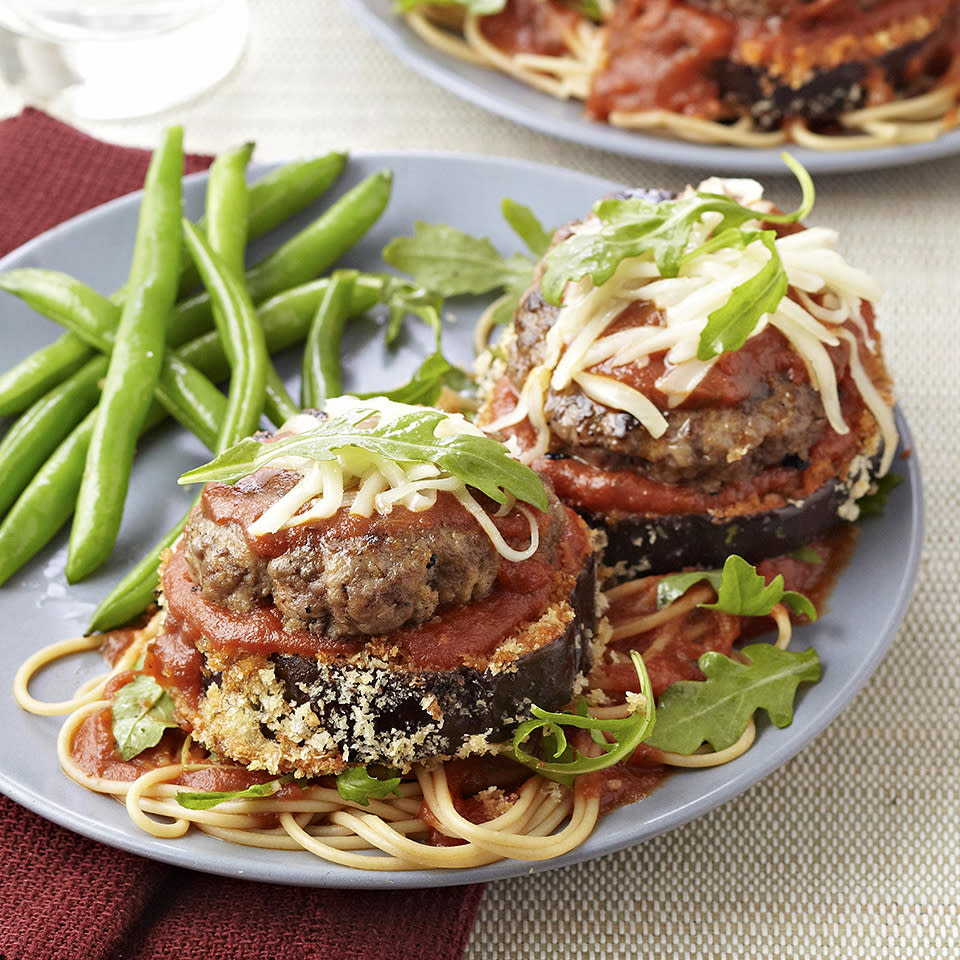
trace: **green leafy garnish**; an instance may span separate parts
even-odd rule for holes
[[[578,231],[547,253],[542,287],[545,300],[559,306],[567,283],[589,277],[596,287],[608,281],[625,259],[650,256],[664,278],[677,277],[683,264],[718,248],[763,243],[772,255],[757,275],[735,288],[727,304],[713,312],[699,342],[698,359],[705,360],[724,352],[740,348],[762,315],[776,308],[787,288],[786,275],[770,231],[743,230],[744,223],[760,220],[770,223],[793,223],[808,215],[814,202],[814,188],[808,173],[786,153],[782,158],[801,184],[802,200],[797,210],[787,214],[764,214],[743,206],[731,197],[699,191],[691,196],[656,202],[639,196],[601,200],[593,208],[602,225],[599,231]],[[708,212],[721,215],[710,239],[693,251],[685,251],[694,228]]]
[[[532,283],[535,263],[549,248],[552,233],[544,227],[529,207],[505,197],[501,205],[503,217],[525,244],[535,259],[519,253],[504,257],[486,237],[475,237],[447,225],[416,222],[413,236],[396,238],[387,243],[382,255],[386,262],[412,276],[417,284],[441,297],[488,294],[500,290],[500,295],[492,308],[494,324],[504,324],[512,318],[519,299]]]
[[[888,496],[894,489],[902,484],[903,480],[902,476],[895,474],[886,474],[875,481],[876,488],[874,492],[866,495],[857,501],[861,516],[879,515],[883,514],[886,508]]]
[[[577,776],[605,769],[629,758],[641,742],[648,739],[656,724],[656,714],[651,684],[641,655],[635,651],[630,652],[640,683],[640,691],[644,699],[644,710],[620,719],[599,719],[588,716],[585,703],[581,700],[576,713],[549,712],[535,706],[531,710],[533,717],[523,722],[516,730],[513,742],[514,758],[546,778],[568,785]],[[601,750],[600,756],[588,757],[570,747],[563,727],[590,730],[592,740]],[[543,756],[537,756],[524,749],[524,744],[536,731],[542,734],[541,748]]]
[[[379,278],[382,285],[379,294],[379,301],[388,307],[389,319],[385,335],[385,340],[388,346],[394,343],[399,334],[406,316],[411,315],[418,317],[434,331],[436,345],[439,350],[442,333],[442,319],[441,314],[443,300],[441,296],[417,284],[389,274],[380,274]]]
[[[534,256],[538,258],[542,257],[549,248],[551,240],[551,233],[545,229],[530,207],[519,203],[509,198],[504,198],[501,203],[501,211],[504,218],[514,231],[523,241]]]
[[[787,277],[775,245],[775,231],[756,232],[733,230],[730,245],[748,245],[753,242],[761,242],[770,251],[770,259],[753,277],[734,288],[728,301],[708,315],[708,321],[700,335],[697,356],[699,360],[705,361],[724,352],[737,351],[746,341],[762,315],[774,312],[787,291],[789,285]]]
[[[346,801],[358,803],[362,806],[368,806],[370,799],[383,799],[392,793],[400,796],[399,786],[401,781],[401,776],[390,777],[383,779],[371,776],[366,767],[361,766],[348,769],[336,776],[336,784],[339,795]]]
[[[657,709],[657,727],[646,743],[665,751],[688,755],[706,742],[718,751],[735,744],[758,709],[764,709],[777,727],[787,727],[793,720],[793,704],[799,682],[818,682],[821,672],[819,659],[812,649],[801,651],[782,650],[770,644],[754,644],[744,648],[742,653],[750,662],[741,664],[715,651],[704,652],[699,659],[699,668],[708,678],[704,681],[680,681],[669,686],[661,695]]]
[[[531,260],[519,253],[506,258],[498,252],[489,239],[474,237],[447,225],[417,221],[414,226],[414,237],[395,237],[384,249],[382,255],[386,262],[412,276],[419,285],[444,297],[466,294],[484,294],[497,289],[510,287],[521,281],[529,283],[533,267]]]
[[[130,760],[144,750],[157,745],[165,730],[178,727],[173,700],[152,676],[140,674],[116,691],[111,704],[112,730],[117,749],[123,761]]]
[[[271,796],[277,792],[283,785],[289,782],[295,777],[292,773],[273,780],[259,784],[255,784],[247,788],[233,791],[185,792],[178,792],[175,796],[176,801],[185,808],[195,810],[208,810],[228,800],[244,798],[255,798]]]
[[[438,350],[427,357],[414,373],[408,382],[392,390],[365,394],[356,394],[361,399],[368,399],[378,396],[397,402],[415,405],[430,406],[436,402],[445,386],[458,392],[463,390],[469,385],[469,377],[463,370],[449,362]]]
[[[661,609],[676,600],[695,584],[702,581],[708,582],[717,593],[718,599],[715,603],[699,605],[711,609],[718,609],[734,615],[747,616],[767,616],[777,603],[784,603],[797,614],[804,614],[811,620],[815,620],[817,616],[815,607],[809,599],[800,593],[783,590],[783,576],[778,574],[769,584],[756,572],[756,568],[734,553],[728,557],[722,570],[691,571],[662,577],[657,589],[657,607]]]
[[[545,511],[548,504],[542,481],[533,470],[511,457],[504,445],[488,437],[461,433],[437,438],[434,430],[448,416],[437,410],[417,410],[364,429],[361,424],[379,413],[374,407],[359,407],[340,416],[317,422],[315,427],[303,433],[280,437],[267,444],[248,437],[224,451],[209,463],[183,474],[178,481],[182,484],[216,481],[232,482],[255,471],[280,457],[297,456],[320,462],[335,460],[337,451],[353,448],[373,453],[399,463],[431,463],[499,503],[505,503],[510,496]]]

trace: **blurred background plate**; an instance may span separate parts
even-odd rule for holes
[[[469,102],[530,129],[596,149],[658,162],[695,167],[722,175],[741,174],[785,174],[781,154],[786,148],[812,173],[843,173],[900,166],[960,153],[960,127],[932,141],[862,150],[820,151],[789,144],[772,148],[747,148],[699,144],[663,136],[622,129],[585,119],[582,102],[557,100],[497,71],[463,62],[430,46],[412,31],[393,9],[393,0],[343,0],[357,19],[389,50],[422,75]]]

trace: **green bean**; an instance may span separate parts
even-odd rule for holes
[[[258,238],[286,221],[320,198],[344,171],[348,155],[344,152],[331,152],[318,157],[294,161],[275,168],[253,183],[248,189],[247,234],[249,241]],[[181,292],[185,293],[200,283],[200,277],[191,261],[184,265],[180,288]],[[197,220],[197,227],[207,233],[206,216]]]
[[[210,379],[181,359],[174,351],[165,356],[154,390],[155,396],[170,414],[200,439],[209,450],[215,451],[221,422],[226,410],[227,401],[223,394]]]
[[[340,359],[340,346],[352,298],[352,292],[356,274],[350,271],[337,271],[333,275],[310,326],[302,361],[301,402],[303,407],[321,409],[327,397],[340,395],[342,391],[342,367]]]
[[[249,195],[245,180],[245,172],[253,150],[253,143],[248,143],[220,154],[214,161],[210,168],[206,197],[206,215],[196,229],[205,233],[210,246],[232,272],[241,277],[244,270],[244,259],[247,242]]]
[[[215,317],[219,326],[220,339],[232,368],[231,383],[226,412],[220,427],[219,450],[256,430],[263,407],[266,375],[266,343],[258,324],[254,307],[241,281],[211,248],[192,224],[184,220],[183,227],[185,244],[216,306]]]
[[[347,158],[344,152],[332,152],[323,156],[286,164],[265,175],[250,187],[249,239],[262,236],[314,202],[327,191],[343,171]],[[53,343],[43,347],[0,375],[0,416],[20,413],[50,389],[74,372],[92,356],[92,352],[74,334],[66,333]],[[186,305],[171,318],[169,338],[172,345],[177,346],[207,331],[213,322],[205,299],[200,305]],[[183,279],[182,289],[190,289],[200,281],[195,275]],[[124,302],[126,289],[122,288],[110,298],[118,306]]]
[[[202,234],[185,222],[184,229],[188,249],[214,305],[215,325],[228,358],[231,370],[227,413],[222,421],[217,452],[257,429],[264,404],[268,375],[273,368],[257,318],[244,281],[244,255],[249,194],[244,175],[250,154],[240,149],[222,155],[212,164],[207,192],[206,230],[209,250],[202,240]]]
[[[40,398],[12,424],[0,443],[0,461],[3,465],[3,474],[0,480],[0,514],[4,514],[28,483],[35,472],[87,413],[95,407],[100,393],[100,382],[106,373],[107,362],[105,357],[96,357],[88,362],[69,378]]]
[[[79,490],[97,410],[92,410],[86,416],[61,443],[35,474],[0,524],[0,585],[31,559],[55,536],[72,514]],[[165,419],[166,415],[159,403],[153,403],[140,430],[141,435]]]
[[[174,543],[186,524],[190,513],[189,509],[160,542],[156,544],[120,582],[98,606],[92,615],[87,628],[87,634],[113,629],[127,623],[140,614],[153,602],[158,584],[158,571],[163,552]]]
[[[251,240],[260,236],[284,222],[318,199],[328,190],[344,170],[348,157],[347,153],[334,151],[319,157],[293,161],[276,168],[251,185],[249,189],[248,234]]]
[[[146,177],[128,285],[131,294],[125,302],[98,409],[74,516],[66,566],[66,578],[72,583],[91,573],[109,555],[118,534],[139,429],[150,404],[163,361],[166,320],[175,300],[181,255],[180,219],[182,206],[181,185],[183,162],[182,127],[169,127],[158,150],[154,154]]]
[[[28,269],[0,274],[0,288],[22,299],[36,310],[66,327],[92,347],[106,354],[113,353],[122,308],[75,278],[55,271]],[[187,363],[169,352],[163,359],[155,393],[170,414],[199,437],[209,449],[214,450],[219,424],[225,405],[223,396],[214,384]]]
[[[16,414],[25,410],[44,395],[47,391],[78,370],[91,357],[92,352],[80,338],[68,332],[54,342],[43,347],[28,356],[0,375],[0,416]]]
[[[208,186],[206,227],[210,241],[209,245],[197,229],[184,219],[182,228],[186,247],[214,305],[214,318],[221,347],[231,369],[230,392],[216,439],[215,453],[256,429],[264,403],[268,366],[271,371],[263,335],[258,324],[254,307],[243,282],[243,258],[246,245],[246,213],[248,194],[243,174],[251,152],[242,148],[220,157],[213,165]],[[147,607],[156,589],[160,559],[181,533],[193,508],[199,500],[199,494],[182,518],[121,582],[96,609],[88,627],[89,631],[108,629],[127,621]]]
[[[258,306],[258,316],[271,353],[276,353],[302,342],[307,335],[313,318],[330,283],[329,278],[322,278],[295,287],[264,302]],[[357,316],[370,310],[378,303],[384,287],[384,279],[381,275],[360,273],[356,278],[349,310],[350,316]]]
[[[383,170],[368,177],[336,201],[315,221],[247,272],[247,283],[252,300],[258,304],[269,297],[314,278],[329,268],[363,236],[382,214],[390,198],[393,174],[388,170]]]

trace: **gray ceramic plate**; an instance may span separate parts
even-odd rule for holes
[[[801,749],[841,711],[877,666],[904,615],[916,573],[922,536],[921,481],[916,457],[897,462],[906,482],[893,493],[886,515],[864,525],[859,551],[838,584],[830,616],[797,632],[797,645],[814,645],[825,664],[822,682],[801,691],[793,725],[782,730],[762,725],[758,743],[739,760],[717,769],[676,774],[646,801],[611,813],[582,848],[548,863],[505,862],[463,872],[364,873],[326,864],[306,853],[276,853],[228,845],[197,833],[175,841],[158,841],[134,828],[120,804],[74,785],[60,772],[53,749],[60,721],[24,714],[8,694],[17,665],[40,646],[79,634],[97,602],[184,511],[189,495],[174,482],[180,473],[206,459],[204,448],[184,431],[173,427],[159,431],[141,446],[118,546],[105,570],[81,585],[67,587],[63,575],[65,538],[60,539],[0,589],[0,629],[4,651],[0,687],[0,790],[44,817],[104,843],[162,861],[214,873],[282,883],[338,887],[426,887],[495,879],[561,866],[628,847],[698,817],[753,785]],[[394,196],[382,221],[350,257],[351,264],[378,270],[380,250],[389,237],[409,233],[416,218],[445,222],[488,237],[504,250],[516,249],[515,239],[498,215],[504,195],[528,203],[547,224],[556,225],[581,213],[613,184],[561,169],[470,156],[399,154],[352,158],[341,191],[382,166],[396,173]],[[72,220],[22,247],[0,263],[0,269],[30,266],[64,269],[108,294],[123,283],[140,199],[134,194]],[[428,332],[414,326],[396,352],[386,353],[371,323],[348,343],[348,389],[371,390],[402,382],[431,345]],[[53,338],[57,330],[8,297],[3,299],[0,320],[3,368]],[[103,667],[93,654],[54,667],[37,679],[32,692],[41,699],[58,700]],[[462,304],[447,334],[449,355],[469,363],[470,332],[479,304]],[[187,180],[188,214],[200,213],[205,179],[202,175]],[[907,426],[900,418],[904,447],[912,446]],[[288,357],[288,370],[295,370],[295,357]]]
[[[669,137],[620,129],[584,118],[580,102],[560,101],[493,70],[465,63],[430,46],[414,33],[393,10],[393,0],[343,0],[358,20],[388,49],[420,74],[465,100],[523,126],[563,139],[614,153],[655,161],[706,169],[719,175],[742,174],[783,174],[782,148],[747,148],[699,144]],[[932,141],[874,149],[832,152],[791,146],[790,151],[811,173],[840,173],[892,167],[947,156],[960,151],[960,129],[955,129]]]

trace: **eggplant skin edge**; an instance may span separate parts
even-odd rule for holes
[[[568,704],[584,684],[604,631],[597,621],[597,581],[595,561],[589,557],[568,599],[559,604],[573,613],[558,636],[498,669],[462,666],[451,671],[401,670],[382,662],[324,663],[298,655],[245,656],[210,677],[194,725],[194,735],[209,748],[255,769],[310,777],[337,773],[354,764],[382,764],[406,771],[412,763],[489,752],[508,739],[516,726],[530,715],[531,704],[553,711]],[[557,608],[553,603],[544,618]]]
[[[630,576],[669,573],[692,567],[707,569],[721,567],[729,555],[736,554],[751,563],[792,551],[857,518],[859,511],[855,502],[873,489],[880,457],[869,458],[862,456],[851,467],[848,479],[829,481],[803,500],[765,511],[722,518],[707,513],[667,515],[631,515],[605,516],[587,511],[580,512],[588,524],[606,533],[607,541],[604,558],[614,581]]]

